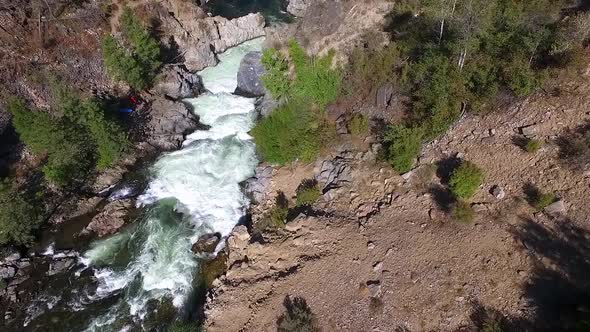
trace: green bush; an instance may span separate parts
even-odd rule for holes
[[[299,186],[296,191],[297,196],[296,197],[296,204],[298,207],[303,206],[310,206],[314,204],[321,196],[321,192],[318,185],[317,181],[308,179],[303,181]]]
[[[556,201],[557,199],[555,194],[551,192],[547,193],[542,193],[535,197],[533,202],[533,206],[539,211],[543,210],[545,208]]]
[[[369,132],[369,121],[367,117],[362,114],[357,113],[355,114],[354,114],[350,121],[349,125],[349,129],[352,135],[357,136],[363,136],[368,134]]]
[[[532,93],[539,85],[539,75],[531,68],[529,63],[524,59],[516,59],[504,68],[504,79],[511,90],[518,96],[526,96]]]
[[[257,148],[265,161],[282,165],[295,160],[300,159],[306,162],[314,160],[319,153],[325,128],[322,124],[322,120],[318,114],[310,109],[310,105],[303,103],[295,103],[291,102],[284,105],[275,110],[267,117],[258,122],[251,132],[256,142]]]
[[[450,189],[455,196],[461,199],[469,199],[476,193],[484,178],[484,172],[474,164],[468,161],[463,161],[459,167],[452,173],[449,183]]]
[[[286,312],[279,317],[277,321],[277,332],[317,332],[321,331],[318,321],[315,315],[302,297],[294,297],[286,296],[284,302]]]
[[[130,8],[124,7],[121,19],[123,36],[125,40],[124,44],[129,46],[129,50],[123,46],[111,35],[106,36],[102,42],[102,47],[104,62],[111,76],[116,80],[121,80],[126,82],[134,89],[141,90],[150,86],[154,79],[161,64],[161,60],[162,56],[160,46],[157,40],[152,37],[137,17],[135,16]]]
[[[336,52],[331,51],[326,55],[322,57],[309,57],[299,43],[294,40],[290,40],[289,45],[289,55],[290,61],[293,65],[295,77],[292,80],[289,76],[289,64],[285,57],[276,49],[269,49],[264,51],[263,55],[262,62],[268,72],[261,78],[266,88],[270,91],[272,96],[277,99],[287,98],[310,101],[314,103],[321,108],[336,100],[340,92],[342,78],[339,71],[332,69],[333,58]]]
[[[346,83],[344,87],[346,93],[350,95],[366,95],[380,87],[387,82],[394,83],[398,83],[397,74],[399,63],[400,52],[395,45],[390,45],[385,47],[368,49],[364,48],[355,48],[351,55],[344,75]]]
[[[452,210],[453,216],[457,221],[465,223],[469,223],[473,221],[475,217],[475,212],[470,203],[463,201],[459,200],[455,205]]]
[[[269,230],[274,230],[284,228],[289,211],[289,207],[288,200],[283,192],[279,192],[275,200],[275,204],[267,214],[259,221],[253,227],[259,232],[263,232]]]
[[[2,290],[6,288],[7,286],[7,284],[5,280],[1,278],[0,279],[0,290]]]
[[[0,206],[3,206],[0,210],[0,245],[10,244],[23,245],[27,245],[32,243],[34,239],[34,234],[40,226],[42,221],[41,212],[38,208],[39,204],[26,198],[24,194],[20,192],[8,180],[0,181]]]
[[[294,40],[289,41],[289,54],[294,66],[296,76],[293,86],[293,95],[299,98],[310,99],[321,107],[325,106],[336,100],[340,92],[341,84],[341,76],[340,72],[332,69],[332,65],[335,52],[332,50],[326,55],[322,57],[309,57],[305,54],[305,50]]]
[[[291,87],[291,83],[288,76],[289,66],[287,59],[280,52],[273,48],[263,50],[262,60],[261,60],[267,72],[260,78],[274,99],[280,100],[287,97],[289,95]]]
[[[405,173],[411,170],[422,148],[422,142],[423,132],[421,128],[416,128],[406,127],[402,125],[396,125],[389,128],[385,136],[385,141],[387,144],[387,160],[398,173]]]
[[[525,146],[525,150],[530,153],[535,153],[539,151],[543,145],[543,142],[539,140],[533,139],[529,139],[526,144]]]

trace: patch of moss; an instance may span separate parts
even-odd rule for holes
[[[201,284],[207,289],[212,288],[213,281],[225,273],[227,269],[227,265],[228,255],[224,252],[220,252],[215,259],[204,262],[202,265],[200,273],[201,273]]]

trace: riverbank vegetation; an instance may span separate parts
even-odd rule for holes
[[[568,4],[564,1],[541,1],[519,2],[501,0],[491,1],[476,0],[464,2],[431,1],[425,2],[407,0],[400,2],[391,17],[392,42],[384,48],[369,46],[354,50],[345,74],[356,90],[368,95],[386,83],[392,84],[397,94],[407,97],[408,102],[404,117],[395,125],[390,127],[384,135],[387,159],[398,172],[403,173],[409,171],[420,152],[422,144],[431,141],[445,132],[465,112],[479,112],[492,111],[499,101],[529,95],[541,87],[545,79],[564,67],[577,64],[578,58],[584,54],[583,46],[588,37],[589,17],[587,13],[574,13],[566,20],[562,19],[561,11]]]
[[[107,35],[102,42],[102,48],[104,61],[108,71],[112,78],[116,80],[124,81],[136,90],[142,90],[149,87],[152,83],[162,63],[162,54],[159,42],[155,39],[143,25],[141,21],[135,16],[129,7],[124,7],[121,19],[121,25],[122,35],[120,40],[112,35]]]
[[[105,108],[95,99],[82,99],[60,83],[56,81],[53,85],[53,99],[52,112],[31,109],[25,105],[24,101],[18,98],[11,98],[8,103],[8,110],[13,116],[13,126],[23,142],[36,154],[45,157],[43,172],[49,182],[62,187],[72,187],[80,184],[94,168],[104,169],[110,166],[120,158],[129,145],[125,132],[115,119],[108,115]]]
[[[0,245],[10,244],[23,245],[27,245],[33,242],[35,232],[40,226],[42,221],[41,216],[41,211],[39,211],[39,204],[35,198],[30,196],[35,194],[27,194],[19,190],[14,183],[5,179],[0,182],[0,206],[3,206],[0,210]]]
[[[332,69],[333,51],[322,57],[310,57],[295,40],[289,42],[288,57],[275,49],[265,50],[262,60],[267,72],[262,78],[264,84],[274,98],[284,103],[268,117],[260,121],[251,132],[256,141],[257,147],[263,158],[270,163],[284,164],[298,159],[307,162],[313,161],[322,149],[334,135],[334,125],[327,119],[325,107],[336,99],[340,92],[341,79],[339,71]]]

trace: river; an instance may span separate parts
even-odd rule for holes
[[[180,150],[162,155],[149,169],[150,179],[146,190],[137,199],[140,217],[132,225],[116,235],[95,242],[79,256],[80,264],[71,276],[61,278],[61,282],[41,296],[41,302],[31,306],[24,329],[34,331],[125,331],[148,330],[171,323],[158,321],[173,306],[180,315],[171,315],[189,317],[197,286],[200,260],[190,249],[202,234],[217,232],[226,237],[245,214],[249,203],[239,184],[251,177],[258,162],[253,141],[248,133],[256,121],[255,100],[232,94],[237,85],[237,74],[240,62],[246,53],[261,49],[263,40],[256,39],[231,49],[220,55],[220,63],[199,73],[208,92],[196,98],[184,100],[200,118],[201,122],[210,126],[210,130],[195,132],[187,137]]]

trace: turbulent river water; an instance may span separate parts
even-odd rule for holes
[[[181,312],[190,306],[191,296],[195,291],[199,260],[191,251],[192,244],[204,233],[218,232],[226,237],[242,217],[249,203],[240,187],[240,183],[252,176],[257,162],[254,143],[248,133],[255,121],[255,100],[232,94],[237,85],[237,74],[241,58],[248,52],[261,49],[262,39],[256,39],[229,50],[220,56],[220,63],[215,67],[205,69],[200,74],[208,92],[196,98],[185,100],[199,116],[201,122],[210,126],[210,130],[195,132],[187,137],[181,150],[162,155],[150,169],[150,180],[146,191],[136,199],[142,214],[135,224],[116,235],[93,243],[80,257],[82,265],[77,273],[81,279],[96,280],[97,287],[65,287],[63,294],[51,296],[52,303],[43,315],[52,321],[52,311],[56,311],[53,321],[59,318],[63,324],[61,331],[127,331],[147,329],[144,324],[165,301],[171,302]]]

